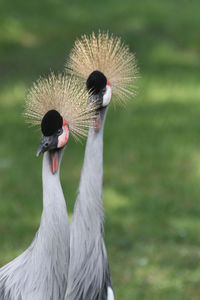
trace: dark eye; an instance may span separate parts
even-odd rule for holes
[[[59,136],[62,132],[62,129],[60,129],[62,128],[58,129],[57,133]]]
[[[106,89],[105,87],[102,91],[103,96],[104,95],[106,91]]]

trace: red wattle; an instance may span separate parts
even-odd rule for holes
[[[99,131],[101,129],[102,123],[100,114],[98,114],[95,118],[94,123],[94,127],[95,131]]]
[[[56,151],[53,153],[51,153],[51,170],[52,174],[55,174],[58,168],[58,152]]]

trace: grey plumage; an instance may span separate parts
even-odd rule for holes
[[[122,103],[134,96],[135,92],[135,80],[137,76],[137,70],[135,56],[129,50],[129,48],[122,43],[120,38],[116,38],[108,33],[102,33],[100,31],[97,35],[83,36],[75,42],[74,46],[70,54],[66,69],[68,73],[74,75],[81,82],[86,83],[88,89],[92,94],[91,100],[99,104],[98,115],[95,120],[95,125],[90,128],[88,136],[78,195],[70,228],[70,260],[68,278],[68,285],[65,300],[114,300],[114,296],[112,286],[106,250],[103,237],[103,215],[102,192],[103,166],[103,130],[106,112],[111,99],[112,94],[116,100]]]
[[[69,258],[69,229],[66,205],[60,182],[59,174],[60,164],[64,148],[69,138],[69,132],[76,138],[85,135],[95,106],[88,104],[88,94],[71,78],[60,75],[56,76],[52,73],[48,78],[41,79],[35,83],[28,93],[25,109],[25,115],[32,125],[41,124],[43,135],[42,142],[39,148],[38,154],[45,152],[43,160],[43,170],[42,174],[43,182],[43,211],[39,229],[30,247],[18,257],[0,269],[0,300],[63,300],[67,285],[67,277]],[[56,126],[60,123],[59,128]]]
[[[103,236],[103,215],[102,192],[103,164],[103,128],[106,111],[111,99],[111,93],[114,99],[121,103],[124,103],[135,95],[135,81],[138,73],[135,56],[134,54],[130,52],[129,47],[123,44],[120,38],[115,37],[111,34],[99,31],[96,36],[93,32],[90,36],[83,35],[80,39],[76,40],[74,46],[71,51],[66,67],[66,71],[70,74],[74,75],[81,83],[86,83],[87,88],[91,91],[93,100],[100,104],[99,112],[104,119],[97,117],[95,121],[96,130],[90,127],[86,148],[83,168],[81,176],[80,186],[70,230],[70,260],[68,281],[68,285],[65,300],[113,300],[114,298],[107,257]]]
[[[67,281],[66,270],[68,269],[69,251],[69,232],[68,219],[65,201],[60,183],[59,172],[54,175],[51,173],[49,165],[49,153],[45,152],[43,160],[43,169],[42,173],[43,183],[43,211],[40,226],[30,247],[15,259],[0,269],[0,300],[54,300],[63,299],[66,288]],[[59,155],[62,155],[63,150],[62,149]]]
[[[107,288],[112,286],[109,269],[106,250],[103,237],[103,215],[102,192],[103,166],[103,123],[100,131],[96,132],[92,125],[89,130],[85,153],[84,161],[79,188],[78,195],[70,228],[70,261],[68,277],[68,285],[65,300],[107,300]],[[101,111],[103,122],[104,123],[107,108],[105,108]]]

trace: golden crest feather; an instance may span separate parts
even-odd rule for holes
[[[72,77],[64,76],[60,74],[57,76],[52,72],[48,78],[41,78],[33,84],[32,88],[29,90],[26,101],[25,106],[25,110],[24,114],[27,119],[27,122],[32,125],[40,125],[43,117],[48,111],[54,109],[58,111],[68,124],[70,129],[71,134],[77,139],[81,136],[87,136],[87,130],[90,124],[91,119],[93,116],[96,107],[94,103],[88,103],[88,93],[80,83]]]
[[[108,33],[101,33],[100,30],[97,36],[93,33],[89,36],[83,35],[80,39],[76,40],[66,65],[66,72],[75,76],[85,83],[91,73],[96,70],[101,71],[108,79],[111,85],[113,95],[118,101],[123,102],[134,96],[136,91],[135,82],[138,72],[135,56],[134,54],[130,52],[129,47],[123,44],[120,38],[114,36]]]

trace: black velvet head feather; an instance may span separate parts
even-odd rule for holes
[[[58,129],[62,128],[63,121],[61,115],[55,110],[49,110],[44,116],[41,123],[41,129],[44,136],[50,136],[57,132]]]
[[[91,73],[88,78],[86,84],[88,90],[91,91],[92,94],[97,94],[103,89],[106,87],[107,80],[105,76],[102,72],[96,70]]]

